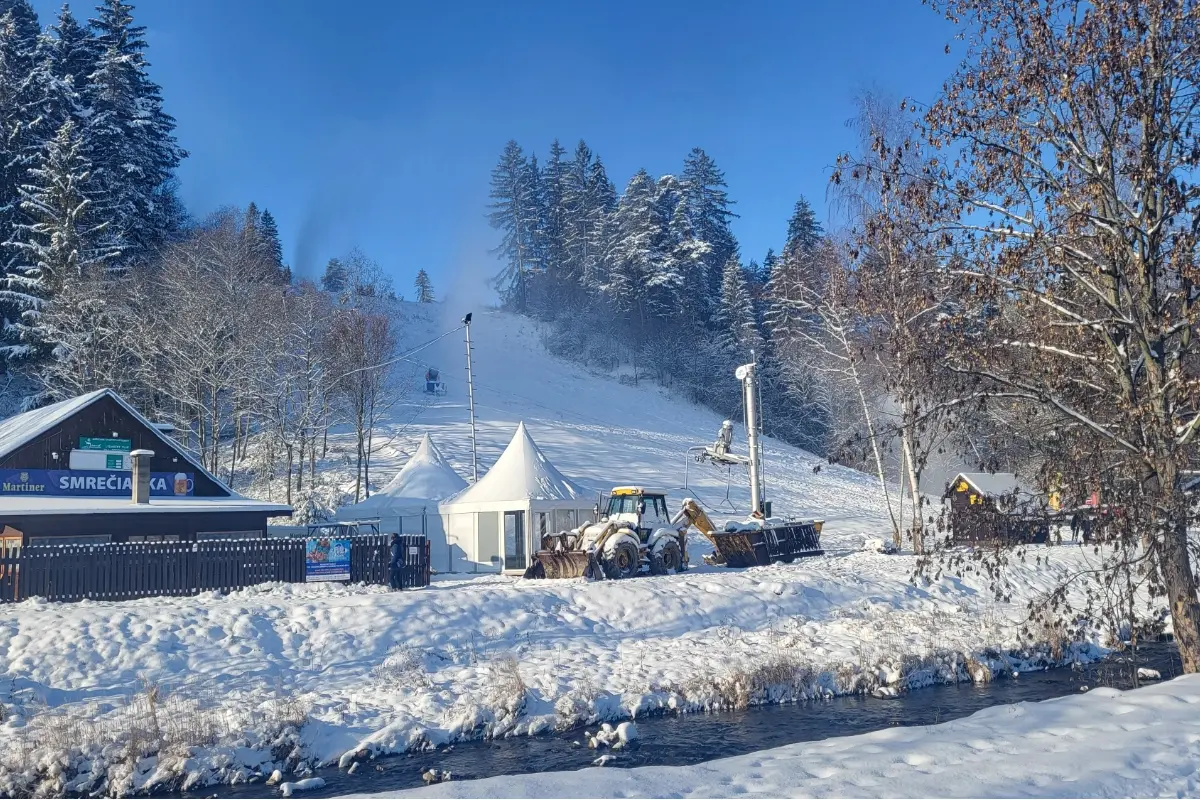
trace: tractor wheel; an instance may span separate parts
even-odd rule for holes
[[[682,571],[682,555],[678,543],[673,540],[668,540],[663,546],[659,548],[652,554],[650,562],[650,570],[652,574],[661,575]]]
[[[612,550],[606,554],[603,560],[603,565],[606,576],[613,580],[631,577],[637,574],[640,564],[640,558],[638,548],[630,541],[624,540],[616,543]]]

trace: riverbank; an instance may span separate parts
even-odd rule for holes
[[[1048,548],[1040,565],[1013,565],[1011,603],[995,603],[983,580],[946,578],[929,586],[910,583],[913,558],[849,550],[791,564],[744,570],[700,569],[683,574],[612,583],[538,582],[493,576],[437,581],[428,590],[393,594],[374,587],[283,585],[195,598],[159,598],[121,603],[51,604],[33,601],[0,610],[0,658],[6,666],[5,719],[0,728],[0,793],[53,795],[68,792],[119,794],[251,781],[279,770],[302,775],[309,769],[473,739],[533,734],[660,712],[732,708],[989,678],[996,671],[1022,671],[1099,657],[1101,642],[1021,644],[1019,628],[1026,606],[1084,555],[1076,548]]]
[[[867,734],[793,745],[685,767],[594,768],[565,772],[549,772],[445,783],[388,796],[456,798],[555,797],[570,798],[707,797],[1042,797],[1195,796],[1200,789],[1200,676],[1192,675],[1130,691],[1102,688],[1054,700],[992,707],[965,718],[937,725],[891,728]]]

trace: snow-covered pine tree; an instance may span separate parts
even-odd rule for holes
[[[615,309],[630,316],[639,331],[644,331],[654,306],[652,298],[662,287],[656,286],[665,255],[663,251],[666,229],[657,200],[657,186],[645,169],[641,169],[631,179],[614,212],[610,227],[611,238],[607,251],[606,280],[602,288]]]
[[[736,361],[749,358],[751,349],[760,356],[762,352],[762,339],[757,324],[752,300],[747,283],[746,273],[736,256],[728,259],[722,272],[722,284],[719,304],[715,318],[718,340],[723,351]]]
[[[261,242],[265,257],[278,273],[280,283],[285,285],[291,283],[291,271],[283,262],[282,246],[276,221],[270,211],[264,208],[259,221],[259,231]]]
[[[587,247],[582,266],[581,283],[587,292],[598,292],[605,279],[606,252],[610,236],[610,223],[617,205],[616,188],[608,176],[601,158],[596,156],[588,169],[587,200],[584,215]]]
[[[67,5],[64,5],[54,25],[49,28],[53,35],[51,51],[54,65],[54,74],[61,79],[69,78],[77,92],[84,92],[88,83],[88,77],[93,71],[100,55],[98,41],[87,28],[79,24]]]
[[[800,197],[796,203],[787,227],[787,239],[782,256],[773,261],[767,287],[767,308],[765,314],[765,324],[774,342],[783,350],[798,334],[800,299],[805,290],[820,290],[813,283],[817,278],[815,268],[817,247],[821,240],[822,228],[806,198]]]
[[[343,262],[338,257],[332,257],[327,263],[323,274],[320,280],[321,286],[323,290],[332,294],[341,294],[347,287],[347,282],[349,275],[349,271]]]
[[[592,220],[589,215],[590,208],[589,173],[592,163],[592,152],[582,139],[576,147],[573,157],[567,164],[563,177],[563,210],[564,242],[567,263],[564,271],[571,276],[575,290],[584,286],[587,262],[593,242],[591,235]]]
[[[49,143],[39,161],[28,171],[31,182],[21,187],[21,206],[30,221],[18,224],[15,238],[7,243],[18,256],[0,297],[18,309],[19,315],[9,322],[9,334],[14,341],[4,349],[9,355],[35,361],[48,356],[63,344],[54,328],[46,325],[43,313],[69,286],[97,279],[103,270],[103,264],[116,254],[106,243],[104,214],[93,202],[94,195],[90,165],[83,151],[83,144],[73,122],[68,119]]]
[[[571,164],[564,159],[566,151],[556,138],[551,145],[547,162],[541,177],[541,259],[544,273],[542,277],[543,291],[543,313],[550,316],[563,306],[565,299],[572,294],[573,286],[577,281],[567,247],[568,229],[567,189]]]
[[[728,197],[724,174],[704,151],[697,147],[685,159],[681,182],[683,189],[683,200],[688,218],[697,239],[708,244],[708,251],[703,257],[704,273],[702,286],[688,288],[692,291],[703,292],[703,297],[714,297],[719,293],[724,267],[728,259],[736,255],[737,243],[730,228],[730,220],[738,216],[729,209],[734,204]]]
[[[174,135],[175,120],[163,111],[160,87],[149,78],[145,51],[144,27],[133,25],[132,6],[120,0],[105,0],[97,7],[98,17],[89,22],[96,35],[97,63],[88,78],[85,98],[93,113],[90,125],[95,176],[112,210],[114,231],[119,232],[124,244],[117,265],[124,268],[144,262],[167,236],[177,210],[163,192],[178,165],[187,154],[178,145]]]
[[[423,268],[418,271],[414,284],[417,294],[417,303],[433,303],[435,298],[431,281],[426,271]]]
[[[38,115],[37,105],[43,93],[37,82],[42,73],[35,70],[38,35],[39,31],[36,18],[25,0],[5,0],[0,15],[0,241],[8,242],[16,237],[16,226],[25,221],[21,206],[20,188],[27,180],[26,170],[34,163],[42,142],[33,127]],[[0,264],[4,264],[3,273],[10,273],[15,252],[10,250],[0,255]]]
[[[520,145],[514,140],[509,140],[492,174],[489,211],[490,226],[502,232],[501,243],[492,251],[505,258],[505,266],[495,279],[496,286],[506,304],[523,312],[529,308],[528,284],[530,275],[538,266],[537,249],[539,215],[536,164],[526,158]]]

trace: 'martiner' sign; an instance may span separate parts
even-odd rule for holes
[[[130,498],[132,494],[132,474],[126,471],[70,470],[26,470],[8,469],[0,471],[0,496],[11,495],[74,496],[122,497]],[[178,496],[192,496],[194,488],[194,473],[156,473],[151,473],[150,494],[157,497]]]

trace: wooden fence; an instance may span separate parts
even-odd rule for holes
[[[205,591],[229,591],[267,582],[306,582],[305,539],[254,539],[85,545],[49,545],[4,549],[0,543],[0,603],[39,597],[56,601],[99,600],[122,600],[154,596],[189,596]],[[389,584],[390,536],[351,536],[350,582]],[[401,536],[403,559],[400,566],[401,588],[427,587],[429,579],[428,542],[423,536]]]

